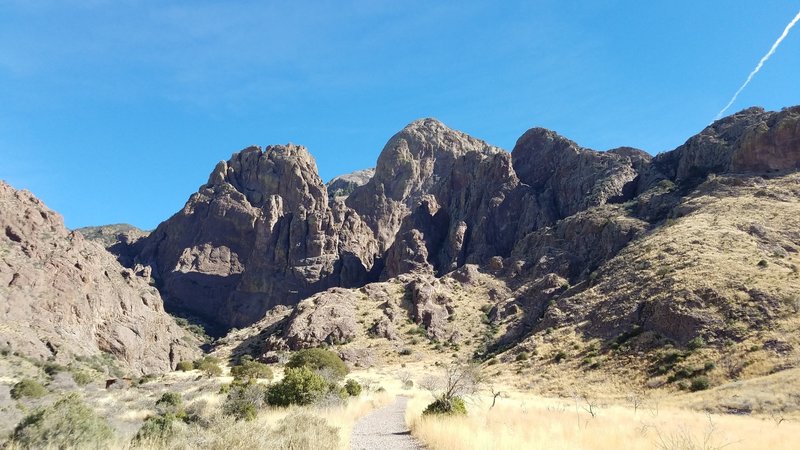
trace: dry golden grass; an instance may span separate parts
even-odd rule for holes
[[[585,400],[547,399],[515,394],[510,398],[498,399],[498,405],[490,410],[491,398],[486,396],[473,398],[468,404],[471,413],[466,417],[423,417],[420,413],[431,400],[430,396],[418,394],[409,403],[406,420],[414,435],[433,450],[492,449],[680,449],[796,449],[800,444],[800,423],[793,421],[779,423],[771,420],[752,417],[710,414],[664,407],[652,402],[641,406],[636,411],[631,407],[615,405],[594,405],[595,418],[588,411],[589,407]]]

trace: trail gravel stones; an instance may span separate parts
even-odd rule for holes
[[[408,398],[399,396],[394,403],[375,411],[358,421],[353,429],[351,437],[351,450],[360,450],[389,449],[395,450],[414,449],[421,449],[425,448],[412,437],[405,423],[405,411]]]

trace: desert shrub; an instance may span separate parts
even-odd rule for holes
[[[338,449],[340,445],[338,428],[329,425],[323,418],[305,413],[297,413],[288,416],[279,421],[276,427],[270,433],[274,448],[289,449],[300,449],[333,450]]]
[[[709,379],[705,376],[698,376],[692,380],[689,389],[694,392],[696,391],[705,390],[709,388],[710,384]]]
[[[66,370],[67,370],[67,367],[57,363],[50,361],[46,361],[42,366],[45,373],[50,376],[53,376]]]
[[[298,351],[289,359],[286,365],[287,368],[295,368],[306,367],[313,370],[330,374],[334,381],[340,380],[348,373],[348,369],[342,359],[335,352],[320,348],[312,348]]]
[[[757,266],[761,268],[765,268],[768,267],[769,264],[768,261],[761,259],[757,264]]]
[[[362,391],[362,387],[356,380],[350,379],[345,383],[344,387],[348,395],[355,397],[360,395]]]
[[[329,383],[318,373],[313,371],[307,367],[303,366],[294,368],[288,368],[283,379],[277,383],[269,387],[266,397],[268,404],[275,406],[287,406],[291,404],[306,405],[313,403],[323,397],[329,390]]]
[[[453,396],[449,398],[440,397],[426,407],[422,415],[466,415],[467,412],[465,404],[462,398],[457,396]]]
[[[523,352],[518,353],[515,358],[515,361],[520,362],[525,361],[527,360],[529,356],[527,352],[525,351],[521,351]]]
[[[399,351],[399,355],[406,356],[410,355],[413,353],[412,349],[408,348],[404,348]]]
[[[169,441],[174,435],[174,424],[176,420],[175,416],[171,414],[151,416],[146,419],[138,431],[133,440],[134,446],[152,443]]]
[[[38,381],[33,379],[25,378],[14,385],[11,389],[10,394],[13,399],[30,398],[40,398],[48,394],[48,390]]]
[[[271,380],[273,377],[273,372],[268,365],[252,360],[244,360],[238,365],[231,368],[231,375],[238,379],[264,379]]]
[[[699,336],[694,338],[687,343],[687,348],[690,350],[696,350],[703,347],[705,344],[704,340],[700,337]]]
[[[134,380],[136,384],[141,385],[155,381],[157,378],[157,376],[152,374],[146,374],[139,377],[138,378]]]
[[[560,363],[562,360],[566,359],[567,355],[563,350],[559,350],[554,356],[553,358],[556,363]]]
[[[88,406],[81,399],[77,394],[70,394],[58,400],[52,406],[40,408],[24,418],[15,428],[12,438],[12,443],[22,448],[105,448],[114,436],[112,428]]]
[[[85,386],[95,380],[94,376],[89,371],[81,370],[74,370],[71,374],[74,382],[80,386]]]
[[[252,420],[256,418],[258,411],[264,407],[267,388],[263,385],[253,382],[244,384],[234,385],[230,388],[228,395],[222,407],[223,413],[234,417],[238,420]]]
[[[195,366],[193,362],[184,360],[185,361],[180,361],[176,366],[176,371],[180,371],[185,372],[191,371],[195,369]]]
[[[217,358],[208,356],[194,363],[195,368],[201,371],[210,377],[219,376],[222,374],[222,370],[220,366],[220,360]]]
[[[156,403],[156,408],[160,414],[171,414],[180,417],[184,416],[183,405],[183,400],[181,394],[173,392],[165,392]]]

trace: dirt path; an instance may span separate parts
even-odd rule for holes
[[[357,422],[352,431],[351,438],[351,450],[364,450],[387,449],[411,450],[424,449],[411,435],[405,423],[405,410],[408,399],[399,395],[393,404],[374,411]]]

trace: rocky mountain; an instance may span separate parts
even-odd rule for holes
[[[535,376],[541,388],[565,395],[579,387],[564,383],[565,370],[581,375],[570,379],[605,383],[612,378],[645,385],[686,388],[685,381],[703,375],[715,383],[770,374],[800,364],[800,157],[800,106],[775,112],[752,108],[716,122],[676,149],[653,158],[637,149],[621,148],[602,153],[586,149],[548,130],[532,129],[520,138],[512,153],[475,150],[465,152],[416,194],[414,181],[402,186],[399,196],[386,195],[393,187],[378,184],[404,176],[380,178],[381,164],[372,181],[354,191],[346,202],[355,210],[360,195],[386,205],[400,219],[380,222],[365,211],[363,217],[373,230],[399,223],[391,245],[377,232],[372,236],[386,248],[381,279],[356,289],[331,288],[302,301],[296,308],[277,310],[246,330],[238,331],[221,342],[220,350],[272,358],[280,351],[332,344],[351,364],[400,363],[410,358],[473,357],[514,369],[513,383]],[[389,154],[403,153],[409,142],[390,141]],[[418,173],[411,153],[393,158],[411,162],[409,173]],[[470,239],[452,240],[459,226]],[[465,255],[449,267],[445,255]],[[470,236],[472,228],[492,231]],[[458,170],[469,159],[469,171]]]
[[[190,359],[198,353],[198,342],[188,335],[165,313],[159,292],[144,278],[122,266],[101,245],[87,240],[78,232],[70,232],[64,227],[62,218],[27,191],[16,190],[4,182],[0,182],[0,264],[0,296],[3,306],[0,310],[0,345],[24,355],[66,363],[78,356],[89,357],[104,353],[114,356],[123,368],[140,374],[168,371],[181,359]]]
[[[250,147],[219,163],[204,186],[188,200],[186,207],[137,244],[136,262],[150,267],[168,303],[228,327],[243,327],[258,320],[275,305],[294,305],[304,298],[333,287],[351,288],[409,273],[440,276],[466,264],[503,266],[503,276],[537,279],[552,274],[572,283],[582,280],[636,238],[658,226],[694,187],[710,174],[777,171],[797,168],[797,107],[774,113],[754,107],[716,122],[676,150],[653,157],[640,150],[624,147],[604,152],[587,149],[551,131],[535,127],[521,136],[511,154],[429,118],[411,123],[387,142],[373,171],[337,179],[325,187],[306,148],[296,146]]]

